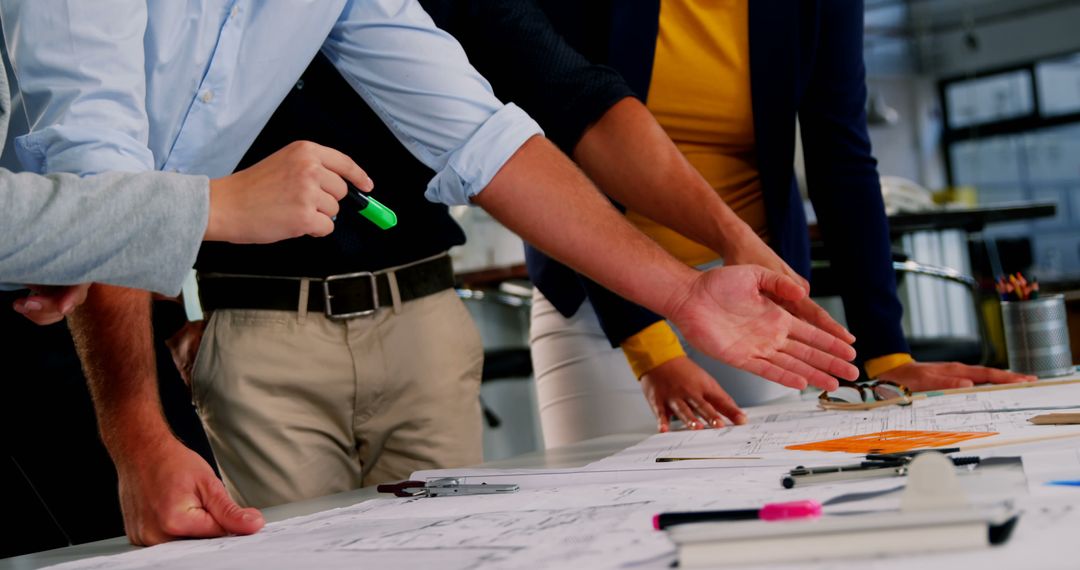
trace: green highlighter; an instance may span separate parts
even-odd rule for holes
[[[366,195],[357,188],[352,183],[347,183],[348,189],[347,197],[353,201],[359,208],[358,213],[362,216],[366,218],[381,229],[386,230],[394,227],[397,223],[397,215],[390,209],[373,198]]]

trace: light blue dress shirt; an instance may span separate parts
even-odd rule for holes
[[[220,177],[231,172],[318,50],[322,50],[407,149],[437,173],[427,188],[427,199],[448,204],[465,204],[487,185],[508,158],[528,139],[542,131],[518,106],[502,104],[453,38],[437,28],[415,0],[111,0],[107,2],[71,0],[0,0],[0,17],[32,132],[16,139],[18,157],[30,171],[89,173],[156,169]]]

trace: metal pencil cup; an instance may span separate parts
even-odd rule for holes
[[[1063,295],[1049,295],[1038,299],[1001,302],[1004,332],[1007,349],[1009,368],[1014,372],[1046,377],[1066,375],[1074,370],[1072,360],[1064,299]]]

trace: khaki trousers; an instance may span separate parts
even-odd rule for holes
[[[255,310],[217,310],[209,321],[193,371],[192,393],[229,493],[243,506],[266,507],[405,478],[418,469],[456,467],[481,462],[482,441],[479,387],[484,352],[474,323],[454,291],[450,289],[391,308],[381,309],[371,316],[334,321],[319,313]]]

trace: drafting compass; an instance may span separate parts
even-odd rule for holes
[[[459,478],[448,477],[422,481],[402,481],[397,483],[383,484],[377,486],[377,491],[381,493],[392,493],[398,497],[431,497],[512,493],[519,490],[519,486],[515,484],[464,484]]]

